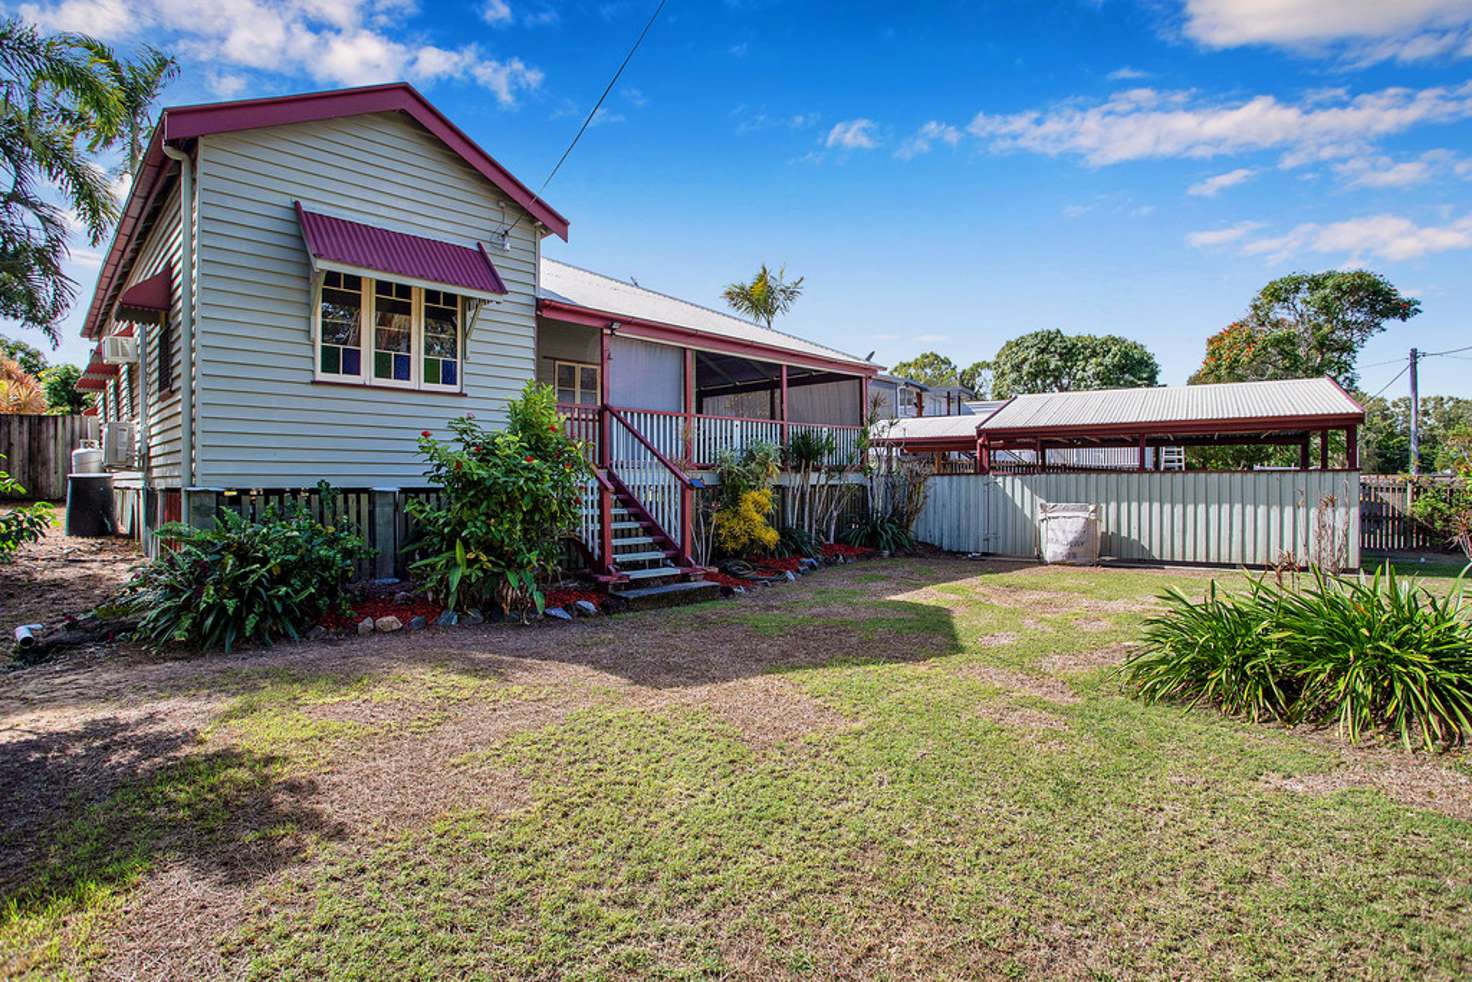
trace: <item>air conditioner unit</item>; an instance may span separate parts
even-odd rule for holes
[[[138,342],[136,337],[113,335],[103,338],[102,360],[105,364],[114,365],[134,364],[138,357]]]
[[[136,466],[137,450],[136,425],[129,421],[110,421],[102,424],[101,430],[103,459],[104,466],[111,469],[132,469]]]

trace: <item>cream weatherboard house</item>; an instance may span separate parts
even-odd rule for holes
[[[170,108],[163,112],[135,179],[85,319],[84,335],[99,342],[82,384],[99,392],[103,423],[112,436],[120,521],[144,542],[163,520],[205,521],[220,506],[329,483],[349,491],[380,554],[379,571],[390,569],[402,534],[404,496],[426,490],[416,440],[423,429],[446,436],[448,420],[470,412],[495,422],[530,378],[555,384],[571,431],[588,442],[598,470],[589,487],[581,545],[595,571],[610,581],[664,578],[691,569],[691,497],[702,465],[755,439],[780,443],[805,428],[833,434],[838,453],[854,452],[876,364],[622,281],[542,258],[543,239],[568,236],[569,221],[541,200],[406,83],[275,98]]]

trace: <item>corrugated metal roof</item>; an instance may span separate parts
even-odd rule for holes
[[[571,304],[593,310],[709,334],[725,339],[751,343],[801,354],[852,362],[857,366],[875,367],[853,355],[677,298],[545,257],[541,259],[539,296],[543,299]]]
[[[306,244],[314,257],[359,268],[393,274],[456,288],[490,294],[505,294],[507,290],[491,260],[482,247],[471,248],[306,211],[298,201],[296,207]]]
[[[950,415],[946,416],[914,417],[878,421],[871,429],[871,436],[873,440],[892,441],[948,439],[975,439],[979,417],[972,415]]]
[[[1337,384],[1325,377],[1306,379],[1052,393],[1017,396],[981,424],[984,432],[1032,429],[1123,426],[1133,424],[1176,423],[1356,415],[1364,412]]]
[[[173,273],[171,263],[160,272],[131,286],[123,292],[114,308],[115,317],[122,320],[156,322],[161,314],[167,314],[171,308],[171,298]]]

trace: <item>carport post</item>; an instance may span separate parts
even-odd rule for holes
[[[1306,434],[1300,445],[1299,466],[1300,470],[1309,470],[1310,454],[1309,438]]]
[[[1319,432],[1320,462],[1320,470],[1329,470],[1329,430],[1322,430]]]
[[[1359,459],[1357,439],[1357,426],[1352,425],[1345,428],[1347,448],[1347,465],[1349,470],[1359,470]]]
[[[1138,469],[1141,473],[1147,471],[1146,446],[1146,436],[1142,433],[1138,439]]]

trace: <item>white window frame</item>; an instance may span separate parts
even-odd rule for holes
[[[334,269],[330,271],[359,276],[361,289],[360,372],[356,375],[324,373],[321,368],[322,328],[322,296],[326,269],[313,277],[311,322],[313,379],[318,381],[378,388],[389,388],[458,394],[465,392],[465,357],[467,345],[467,296],[448,287],[431,288],[457,297],[457,324],[456,383],[452,385],[423,382],[424,334],[424,295],[426,287],[400,279]],[[374,374],[374,358],[376,351],[376,286],[380,281],[409,287],[411,292],[410,349],[410,376],[408,380],[380,379]]]
[[[566,405],[590,405],[597,406],[601,401],[602,388],[601,367],[594,363],[561,359],[554,359],[553,383],[554,393],[561,388],[557,381],[561,366],[567,366],[575,369],[575,382],[574,389],[575,393],[581,393],[581,372],[586,371],[592,371],[594,378],[594,403],[588,403],[558,403]]]

